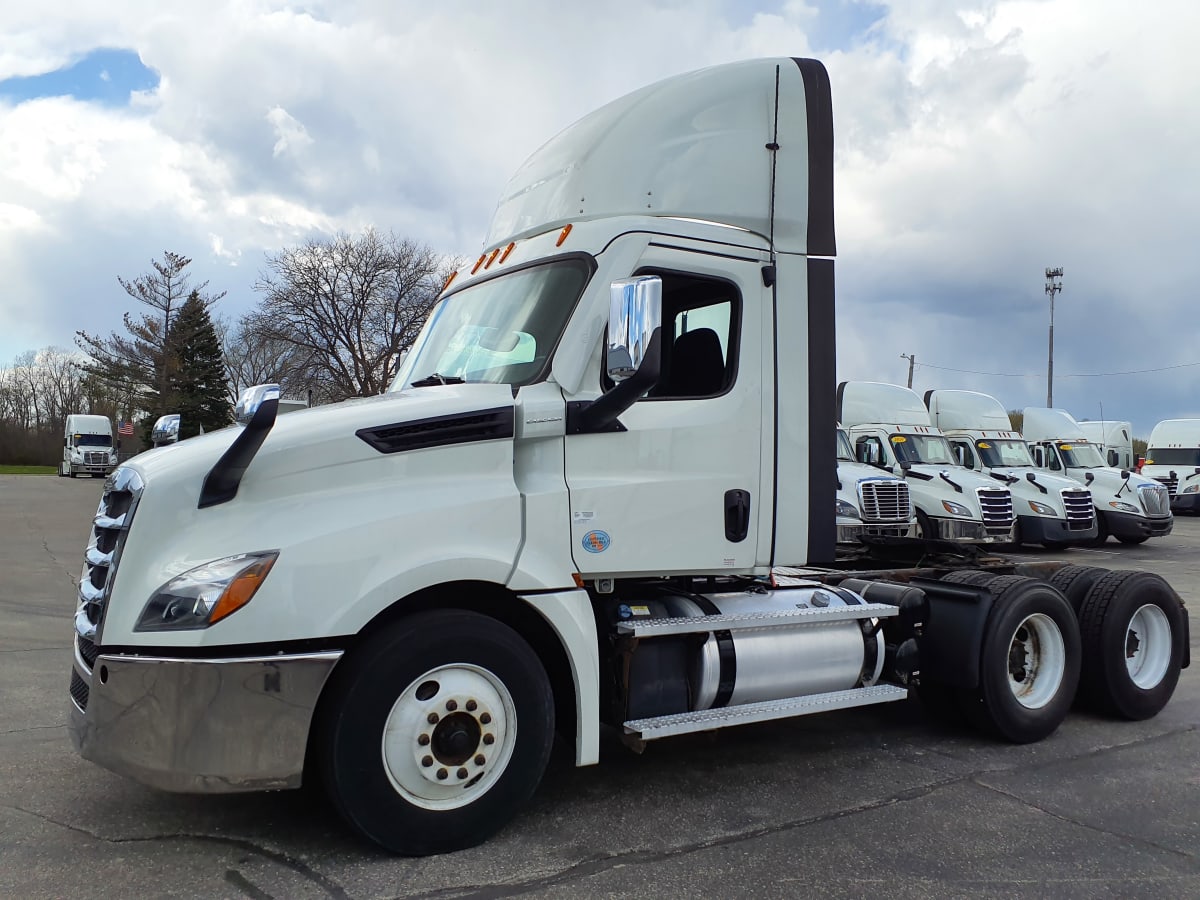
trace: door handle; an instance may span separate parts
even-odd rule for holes
[[[732,489],[724,493],[724,511],[725,535],[727,540],[735,543],[743,541],[748,535],[750,517],[751,497],[750,492],[740,489]]]

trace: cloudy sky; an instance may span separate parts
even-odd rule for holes
[[[838,377],[905,382],[908,354],[916,356],[914,388],[964,388],[994,393],[1010,408],[1044,404],[1049,306],[1042,273],[1050,265],[1066,270],[1055,311],[1055,402],[1082,418],[1131,419],[1142,437],[1159,418],[1200,415],[1200,308],[1196,305],[1200,223],[1199,3],[1189,0],[808,0],[608,0],[604,3],[360,0],[175,3],[158,0],[58,0],[0,5],[0,366],[44,346],[71,347],[74,331],[111,332],[133,306],[116,281],[141,275],[165,249],[190,255],[196,277],[227,293],[218,311],[231,319],[252,307],[264,255],[316,235],[376,225],[456,255],[477,253],[506,178],[532,150],[584,112],[648,82],[705,65],[756,56],[815,56],[830,69],[837,134]]]

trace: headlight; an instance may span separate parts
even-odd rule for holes
[[[836,499],[836,515],[840,517],[859,519],[861,518],[858,510],[853,504],[841,499]]]
[[[1127,512],[1136,513],[1141,513],[1141,509],[1136,505],[1121,501],[1114,501],[1109,501],[1109,505],[1115,509]]]
[[[942,504],[946,511],[954,515],[964,517],[972,517],[972,512],[966,507],[960,504],[946,500],[945,499]]]
[[[1031,500],[1028,501],[1029,505],[1036,514],[1047,516],[1057,516],[1058,514],[1053,508],[1046,504]]]
[[[1191,484],[1183,488],[1179,493],[1195,493],[1200,491],[1200,483],[1194,483],[1196,484]]]
[[[230,615],[247,604],[261,585],[279,554],[272,551],[232,556],[201,565],[177,576],[155,592],[146,605],[134,631],[157,631],[203,629]]]

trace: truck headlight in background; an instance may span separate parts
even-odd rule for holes
[[[153,594],[139,618],[135,631],[165,631],[203,629],[227,617],[247,604],[259,588],[278,556],[278,550],[232,556],[207,563],[176,576]]]
[[[1141,509],[1137,506],[1133,504],[1121,501],[1114,501],[1109,501],[1109,505],[1115,509],[1122,511],[1141,514]]]
[[[859,519],[861,518],[858,510],[853,504],[841,499],[836,499],[836,515],[840,517]]]
[[[1200,491],[1200,483],[1194,483],[1183,488],[1178,492],[1185,494],[1195,493]]]
[[[1058,514],[1052,507],[1046,504],[1031,500],[1028,501],[1029,505],[1036,514],[1047,516],[1057,516]]]
[[[968,518],[972,517],[971,511],[966,507],[953,501],[943,500],[942,504],[946,511],[954,515]]]

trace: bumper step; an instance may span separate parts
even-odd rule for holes
[[[775,720],[906,699],[908,692],[905,688],[892,685],[877,685],[868,687],[678,714],[627,721],[623,726],[627,735],[644,741],[734,726]]]
[[[812,624],[894,616],[899,612],[898,607],[885,604],[869,604],[816,608],[806,608],[742,614],[722,614],[688,617],[645,619],[620,622],[617,626],[618,633],[635,637],[652,637],[694,633],[704,633],[720,630],[731,631]]]

